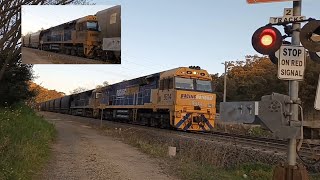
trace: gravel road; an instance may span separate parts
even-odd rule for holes
[[[40,112],[48,121],[55,124],[57,131],[57,138],[52,147],[52,153],[51,158],[41,173],[37,175],[36,179],[51,179],[49,180],[66,179],[70,180],[75,179],[91,180],[108,179],[128,179],[132,180],[153,179],[165,180],[168,179],[177,179],[165,174],[162,169],[158,160],[150,157],[138,151],[137,149],[112,138],[107,136],[101,135],[94,129],[86,125],[85,121],[78,121],[74,120],[81,117],[63,115],[61,114],[46,112]]]
[[[27,64],[106,64],[106,62],[80,57],[62,54],[52,52],[37,50],[39,49],[35,49],[23,47],[22,50],[22,63]]]

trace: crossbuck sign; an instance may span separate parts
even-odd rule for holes
[[[301,46],[292,46],[282,45],[284,46],[281,46],[279,53],[280,52],[278,64],[278,78],[284,80],[303,80],[304,78],[305,64],[305,57],[306,53],[305,52],[305,48]]]

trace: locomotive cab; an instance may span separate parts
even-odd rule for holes
[[[210,131],[214,126],[214,120],[216,113],[216,109],[215,104],[216,100],[216,96],[213,92],[212,83],[212,79],[210,75],[204,70],[203,70],[198,67],[190,67],[188,68],[180,68],[176,69],[172,72],[168,71],[162,74],[160,79],[159,96],[159,104],[166,106],[171,106],[170,111],[170,125],[175,128],[181,130],[200,131],[198,130],[206,131]]]
[[[83,54],[87,57],[92,58],[94,55],[94,50],[99,44],[99,27],[98,22],[95,16],[91,15],[84,17],[77,20],[76,27],[76,31],[74,31],[72,40],[77,41],[72,43],[77,44],[83,44]]]

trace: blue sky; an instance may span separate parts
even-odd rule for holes
[[[33,69],[36,76],[35,82],[42,85],[47,88],[54,89],[67,93],[79,86],[89,88],[93,88],[105,81],[112,83],[182,66],[197,65],[205,69],[210,73],[222,73],[225,69],[221,63],[227,60],[243,60],[245,55],[252,55],[256,54],[251,45],[251,36],[256,29],[268,23],[270,17],[283,16],[283,9],[292,7],[292,2],[270,3],[251,5],[247,4],[245,0],[224,0],[222,1],[212,0],[105,0],[91,0],[98,5],[109,5],[122,4],[122,65],[35,65]],[[320,4],[320,0],[303,0],[303,5],[302,14],[305,16],[320,19],[320,14],[319,10]],[[57,13],[67,17],[80,12],[75,10]],[[55,15],[47,19],[48,22],[55,21]]]

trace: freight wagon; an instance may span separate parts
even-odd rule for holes
[[[119,5],[108,9],[97,12],[96,15],[100,29],[101,31],[99,36],[102,41],[103,58],[108,59],[121,59],[121,6]]]
[[[213,92],[212,85],[212,79],[208,72],[198,67],[182,67],[130,80],[88,91],[63,97],[61,100],[60,110],[57,105],[54,110],[57,112],[96,118],[103,117],[103,119],[119,121],[165,128],[173,128],[181,130],[204,131],[209,131],[213,128],[216,111],[216,96]]]

